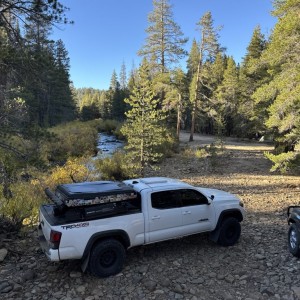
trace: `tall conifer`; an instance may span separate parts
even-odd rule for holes
[[[170,68],[173,63],[177,63],[186,53],[183,47],[188,40],[184,37],[179,25],[174,21],[172,7],[169,2],[169,0],[153,0],[153,10],[148,17],[149,27],[146,29],[147,35],[146,43],[138,53],[138,54],[151,60],[155,65],[159,67],[160,72],[166,72]]]
[[[275,6],[274,15],[279,17],[271,36],[270,41],[267,48],[262,55],[260,63],[266,65],[268,71],[272,76],[270,81],[262,85],[254,94],[255,100],[259,103],[271,103],[268,108],[268,118],[266,122],[268,129],[273,131],[278,145],[277,150],[278,157],[274,156],[270,156],[271,160],[275,163],[275,169],[278,168],[286,169],[290,166],[292,161],[296,161],[297,156],[294,151],[296,147],[300,142],[300,50],[300,17],[299,19],[300,12],[299,1],[291,0],[275,0]]]
[[[197,63],[197,71],[194,75],[190,87],[190,98],[192,106],[191,116],[191,120],[190,141],[193,141],[193,135],[195,130],[195,126],[196,118],[198,111],[199,107],[199,102],[201,102],[201,95],[200,90],[203,86],[202,81],[203,74],[203,70],[205,61],[213,61],[217,54],[221,50],[220,46],[218,42],[218,36],[217,29],[214,28],[212,16],[210,12],[206,12],[197,24],[199,28],[200,33],[199,50],[199,55]]]
[[[146,167],[157,161],[162,155],[159,150],[158,146],[162,144],[164,140],[164,135],[165,131],[163,123],[165,116],[162,111],[157,109],[159,101],[155,96],[150,78],[150,71],[148,62],[144,60],[138,71],[137,81],[130,97],[124,101],[130,106],[130,110],[126,114],[127,120],[121,129],[122,134],[127,138],[127,144],[125,148],[128,152],[129,165],[135,172],[139,176],[144,176]]]

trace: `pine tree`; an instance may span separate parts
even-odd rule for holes
[[[125,106],[124,97],[121,90],[120,85],[117,74],[116,73],[114,69],[111,79],[110,84],[110,86],[108,92],[108,96],[110,100],[111,104],[111,111],[112,113],[111,118],[115,119],[116,120],[123,120],[124,118]]]
[[[205,81],[206,86],[207,86],[205,98],[201,101],[201,107],[204,112],[202,116],[203,122],[203,126],[202,130],[209,134],[219,134],[223,133],[223,127],[219,125],[222,124],[220,117],[220,113],[221,107],[220,100],[218,97],[218,90],[222,83],[224,77],[224,73],[227,65],[227,57],[220,52],[216,56],[215,60],[212,62],[205,62],[205,68],[203,68],[203,77],[202,81]]]
[[[18,26],[13,26],[17,23],[16,17],[20,23],[21,29],[26,24],[28,19],[34,20],[34,19],[47,23],[52,26],[59,23],[68,23],[65,13],[67,9],[60,1],[56,0],[33,0],[23,1],[5,0],[1,0],[0,5],[0,21],[1,27],[6,33],[10,40],[16,42],[17,40],[20,44],[22,39],[21,36],[20,31]]]
[[[250,62],[251,60],[260,58],[263,51],[266,47],[266,41],[264,36],[261,32],[261,30],[260,26],[256,26],[254,30],[249,44],[247,48],[247,52],[243,60],[243,65],[247,66]]]
[[[207,12],[200,20],[197,24],[199,28],[200,33],[199,52],[199,57],[197,63],[197,71],[192,80],[190,87],[190,98],[192,106],[191,114],[192,114],[191,120],[190,141],[193,141],[193,135],[195,130],[195,126],[196,118],[198,111],[198,102],[201,101],[201,88],[203,88],[203,83],[202,79],[204,66],[205,61],[210,61],[212,62],[215,58],[218,52],[222,51],[218,42],[218,36],[217,31],[218,30],[214,29],[212,16],[210,12]]]
[[[199,60],[199,50],[198,45],[195,39],[193,39],[193,41],[191,49],[188,56],[187,65],[187,76],[190,81],[191,81],[194,76],[197,72]]]
[[[67,122],[73,120],[75,117],[75,101],[71,90],[70,81],[69,69],[70,67],[68,53],[62,41],[58,40],[54,46],[54,68],[53,77],[51,81],[51,93],[50,97],[51,99],[51,103],[48,114],[49,125],[53,126],[63,122]]]
[[[119,74],[120,82],[120,89],[124,91],[128,90],[127,89],[127,75],[125,63],[123,62],[121,66],[120,75]]]
[[[255,102],[252,96],[256,89],[270,79],[270,75],[267,73],[267,69],[264,64],[260,63],[261,56],[267,45],[264,35],[262,34],[259,25],[254,30],[254,31],[249,44],[247,48],[247,52],[243,60],[240,72],[241,102],[239,107],[240,115],[240,127],[244,134],[245,135],[253,135],[256,133],[265,131],[265,127],[264,123],[267,116],[265,107],[269,104],[263,103]]]
[[[238,72],[236,64],[233,58],[229,57],[227,61],[227,66],[224,72],[224,77],[221,84],[218,87],[216,92],[217,100],[216,110],[217,114],[216,118],[218,127],[218,134],[221,134],[223,130],[225,130],[225,134],[229,136],[232,134],[235,125],[234,122],[237,118],[237,113],[239,94],[239,85]]]
[[[186,106],[186,102],[188,93],[188,82],[187,77],[183,70],[177,67],[172,73],[170,86],[171,88],[167,91],[165,100],[164,101],[164,108],[169,112],[169,116],[174,110],[176,113],[176,135],[179,140],[181,125],[183,118],[183,112]]]
[[[254,95],[256,101],[263,103],[271,103],[268,109],[268,118],[266,122],[267,127],[275,134],[277,145],[276,154],[284,156],[285,162],[290,162],[296,159],[294,152],[296,145],[300,144],[300,100],[299,96],[300,92],[300,30],[300,21],[299,17],[300,13],[299,1],[293,0],[276,0],[275,5],[274,16],[280,17],[273,31],[267,48],[262,55],[261,60],[261,64],[266,64],[268,71],[272,76],[272,80],[258,88]],[[289,155],[279,153],[289,151]]]
[[[183,34],[179,26],[174,20],[173,15],[172,8],[168,0],[153,0],[153,11],[148,15],[149,26],[146,30],[148,35],[147,38],[146,43],[138,53],[140,56],[146,57],[155,64],[150,67],[155,68],[155,65],[159,67],[160,72],[166,72],[170,68],[173,63],[177,63],[186,53],[183,47],[187,41],[187,39],[183,38]]]
[[[157,147],[163,143],[165,131],[163,124],[165,117],[162,111],[158,109],[159,100],[155,98],[155,96],[150,78],[150,70],[148,61],[144,60],[138,71],[138,77],[130,98],[124,100],[129,104],[130,109],[126,114],[127,120],[121,129],[122,134],[127,138],[127,144],[125,148],[128,152],[129,165],[138,175],[143,177],[145,173],[145,167],[150,165],[158,160],[162,155]]]

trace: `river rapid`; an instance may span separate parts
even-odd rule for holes
[[[98,142],[97,146],[98,152],[96,157],[94,158],[102,158],[111,157],[115,151],[116,151],[123,148],[124,146],[124,142],[122,141],[117,139],[116,136],[107,134],[108,133],[99,133],[98,136]]]

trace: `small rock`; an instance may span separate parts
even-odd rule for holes
[[[178,267],[182,266],[181,265],[178,261],[173,261],[173,265],[177,266]]]
[[[76,289],[76,291],[83,294],[85,292],[86,288],[85,286],[81,285],[82,286],[78,286]]]
[[[174,288],[174,292],[181,294],[183,291],[180,285],[178,284],[176,284]]]
[[[11,284],[8,283],[10,282],[4,281],[0,281],[0,293],[6,293],[10,292],[13,288]]]
[[[194,279],[191,281],[191,283],[196,284],[202,284],[206,281],[201,277]]]
[[[261,254],[256,254],[255,257],[256,259],[261,260],[265,259],[265,256]]]
[[[300,287],[296,286],[294,286],[291,288],[295,295],[300,299]]]
[[[160,283],[161,286],[166,287],[170,286],[170,282],[171,283],[169,279],[167,278],[163,278]]]
[[[30,270],[25,271],[22,276],[22,279],[25,281],[34,280],[32,279],[36,278],[36,274],[34,270],[28,269]]]
[[[232,284],[234,281],[234,277],[231,275],[229,275],[225,277],[225,281]]]
[[[179,294],[180,293],[175,293],[175,299],[183,299],[183,295]]]
[[[139,267],[138,271],[137,269],[138,273],[143,274],[147,273],[148,269],[148,266],[143,266]]]
[[[146,281],[145,279],[144,284],[144,286],[151,292],[153,292],[154,291],[156,287],[156,283],[155,282],[150,280],[151,281]]]
[[[222,299],[227,300],[234,300],[235,298],[229,293],[225,291],[222,293]]]
[[[17,292],[17,291],[21,291],[22,289],[22,285],[15,283],[14,286],[13,290]]]
[[[192,288],[189,290],[189,292],[191,295],[195,295],[196,294],[196,290]]]
[[[8,252],[7,249],[3,248],[1,249],[0,250],[0,262],[3,262],[5,258],[6,257]]]
[[[260,289],[260,293],[263,294],[265,294],[269,296],[274,296],[275,293],[268,287],[262,286]]]
[[[47,272],[56,272],[58,269],[58,267],[54,265],[51,265],[46,268]]]
[[[207,275],[211,278],[214,278],[218,275],[214,272],[211,272]]]
[[[69,276],[72,278],[78,278],[82,277],[82,273],[80,272],[72,271],[74,272],[70,272]]]

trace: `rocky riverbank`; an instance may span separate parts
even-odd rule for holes
[[[49,300],[146,299],[187,299],[194,300],[225,299],[255,300],[264,299],[276,299],[293,300],[300,299],[300,261],[292,256],[287,249],[287,236],[286,207],[291,204],[298,204],[300,200],[300,180],[298,176],[271,175],[268,171],[270,164],[263,157],[263,152],[270,146],[226,141],[224,152],[219,155],[213,164],[210,157],[203,159],[187,157],[180,154],[166,160],[159,171],[151,171],[148,175],[176,177],[193,184],[226,190],[239,196],[245,204],[247,211],[247,217],[242,224],[242,237],[237,245],[226,248],[220,247],[211,242],[206,234],[197,235],[189,237],[131,249],[127,252],[127,259],[122,273],[112,277],[101,279],[81,273],[79,261],[56,263],[48,262],[38,245],[35,228],[16,234],[1,234],[0,249],[7,249],[7,255],[3,250],[2,262],[0,253],[0,298],[19,300],[30,299]],[[199,138],[188,147],[198,147],[208,140]]]

